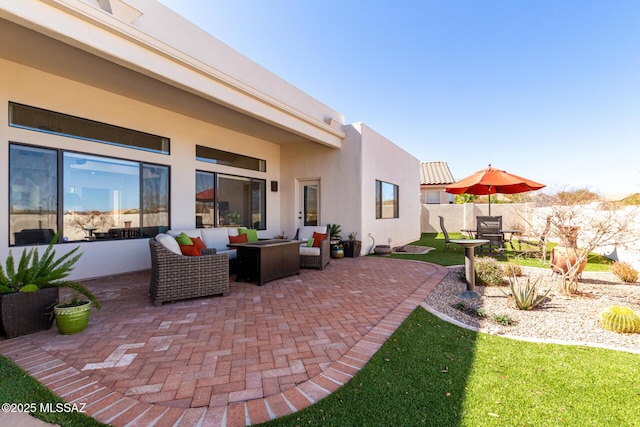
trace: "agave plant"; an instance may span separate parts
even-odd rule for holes
[[[547,296],[552,288],[550,288],[542,294],[537,293],[541,277],[538,277],[535,281],[531,282],[530,278],[527,278],[526,284],[520,284],[516,275],[512,274],[509,279],[509,284],[512,296],[517,308],[523,310],[531,310],[540,304]]]
[[[24,249],[17,265],[11,251],[7,257],[5,269],[0,264],[0,294],[19,292],[35,292],[40,289],[50,287],[69,288],[90,300],[97,309],[101,307],[96,297],[85,286],[78,282],[64,279],[71,273],[75,264],[83,254],[77,253],[79,246],[56,259],[54,247],[60,234],[57,232],[40,258],[37,246],[28,251]]]

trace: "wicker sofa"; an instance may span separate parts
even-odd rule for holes
[[[314,232],[326,235],[319,247],[307,247],[306,243],[302,243],[300,247],[300,268],[313,268],[321,270],[330,262],[330,243],[326,226],[303,226],[297,230],[295,239],[305,241],[313,237]]]
[[[229,291],[229,260],[227,254],[216,254],[214,249],[209,250],[201,256],[186,256],[174,252],[158,241],[157,236],[149,239],[152,272],[150,287],[150,295],[155,305],[159,306],[166,302],[206,296],[221,295],[226,296]]]

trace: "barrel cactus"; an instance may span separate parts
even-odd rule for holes
[[[621,333],[640,333],[640,318],[634,311],[627,307],[617,306],[610,307],[601,314],[601,323],[604,328],[610,330]]]

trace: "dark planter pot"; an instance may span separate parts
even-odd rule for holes
[[[344,249],[344,256],[347,257],[357,257],[360,255],[361,251],[361,241],[347,241],[343,243]]]
[[[50,329],[53,323],[53,306],[57,302],[59,295],[59,288],[55,287],[41,289],[35,292],[19,292],[0,295],[0,317],[2,325],[2,332],[6,338],[12,338],[44,330]]]
[[[89,301],[84,301],[82,304],[70,307],[55,306],[54,310],[57,326],[60,333],[64,335],[69,335],[78,333],[83,331],[89,323],[90,311],[91,306]]]

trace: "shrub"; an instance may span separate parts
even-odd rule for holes
[[[640,333],[640,318],[634,311],[627,307],[615,306],[610,307],[601,314],[601,325],[606,329],[621,333]]]
[[[540,304],[547,296],[551,289],[550,287],[543,295],[538,294],[538,286],[542,277],[538,277],[532,284],[530,278],[527,278],[526,284],[521,284],[515,275],[510,276],[509,283],[511,294],[517,308],[523,310],[531,310]]]
[[[619,279],[626,283],[633,283],[637,282],[638,278],[638,273],[629,263],[617,261],[611,265],[611,269],[612,273],[616,275]]]
[[[514,275],[518,277],[522,276],[523,272],[521,267],[519,263],[507,263],[504,268],[505,275],[509,277]]]
[[[502,285],[504,280],[504,270],[496,259],[489,257],[481,257],[476,259],[475,270],[476,284],[486,286],[493,285]]]

